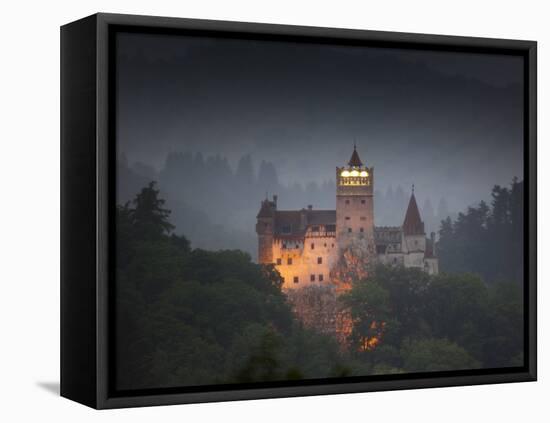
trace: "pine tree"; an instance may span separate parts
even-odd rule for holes
[[[156,182],[152,181],[144,188],[141,191],[132,202],[135,208],[131,210],[131,217],[134,229],[139,236],[146,239],[157,238],[163,235],[168,234],[175,228],[169,221],[170,210],[163,208],[165,200],[159,198],[159,190],[155,188]]]

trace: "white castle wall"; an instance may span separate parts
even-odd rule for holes
[[[284,279],[284,283],[283,288],[287,289],[298,288],[313,284],[325,284],[330,282],[330,270],[335,264],[337,257],[337,247],[334,235],[330,236],[313,236],[309,232],[303,241],[293,241],[289,240],[275,239],[273,243],[273,260],[276,268]],[[320,257],[322,263],[317,263]],[[290,258],[291,264],[288,263]]]

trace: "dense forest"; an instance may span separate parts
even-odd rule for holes
[[[117,208],[117,293],[116,316],[117,386],[121,389],[176,386],[340,376],[351,373],[350,363],[340,356],[338,345],[334,340],[303,328],[296,322],[281,290],[282,279],[273,268],[259,266],[252,262],[249,255],[238,250],[214,252],[191,248],[187,238],[170,234],[173,228],[168,219],[170,212],[164,208],[164,200],[160,199],[153,183],[139,193],[133,202]]]
[[[510,189],[494,187],[492,207],[483,214],[486,218],[480,227],[458,223],[472,220],[478,209],[470,209],[454,222],[443,222],[440,247],[444,273],[433,277],[417,270],[378,266],[371,271],[368,279],[354,281],[350,290],[338,298],[353,318],[353,329],[345,348],[330,335],[306,326],[297,319],[285,293],[281,291],[282,280],[274,267],[255,264],[248,253],[237,250],[208,251],[193,247],[188,239],[176,230],[171,214],[155,183],[149,183],[129,202],[117,208],[116,350],[117,364],[116,386],[120,389],[202,385],[428,371],[514,366],[522,364],[522,308],[521,285],[515,277],[518,272],[488,274],[490,267],[478,267],[477,257],[467,256],[455,263],[449,260],[469,242],[472,249],[479,239],[474,226],[484,234],[500,225],[511,231],[518,219],[515,212],[522,185],[515,180]],[[509,252],[503,247],[493,251],[495,262],[499,264],[507,260]],[[512,242],[509,231],[507,241],[500,238],[495,242]],[[491,283],[486,283],[482,278],[491,277]]]
[[[519,284],[523,284],[523,270],[524,202],[524,183],[514,178],[510,187],[495,186],[491,194],[492,200],[490,205],[482,201],[475,207],[469,207],[466,212],[458,214],[457,218],[453,222],[449,217],[442,221],[439,232],[438,253],[441,268],[448,272],[469,272],[479,274],[488,282],[503,280],[513,281]]]

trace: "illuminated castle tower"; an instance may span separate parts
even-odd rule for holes
[[[363,165],[355,146],[347,167],[336,167],[336,240],[340,253],[348,249],[359,249],[370,254],[375,254],[374,228],[373,186],[374,180],[373,173],[374,167],[369,168]]]
[[[435,233],[427,239],[413,191],[403,224],[399,226],[375,227],[373,200],[374,168],[364,166],[355,147],[347,166],[336,168],[336,210],[317,210],[311,205],[299,210],[277,210],[277,196],[263,200],[257,216],[256,231],[258,238],[258,262],[262,264],[273,264],[282,276],[284,289],[298,288],[313,284],[326,284],[341,283],[344,279],[340,275],[349,273],[354,264],[369,264],[376,261],[389,265],[420,268],[431,274],[438,274],[438,260],[435,254]]]

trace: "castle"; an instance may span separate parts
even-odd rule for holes
[[[274,264],[284,280],[283,289],[297,288],[313,284],[328,284],[332,282],[337,264],[347,251],[361,252],[361,256],[369,260],[391,265],[419,268],[430,274],[438,274],[438,260],[435,253],[435,235],[433,231],[427,239],[416,201],[413,188],[403,224],[395,227],[375,227],[374,222],[374,168],[364,166],[355,147],[347,167],[336,167],[336,210],[314,210],[312,206],[299,210],[277,210],[277,195],[271,200],[267,199],[263,200],[257,218],[256,231],[258,235],[258,261],[262,264]]]

